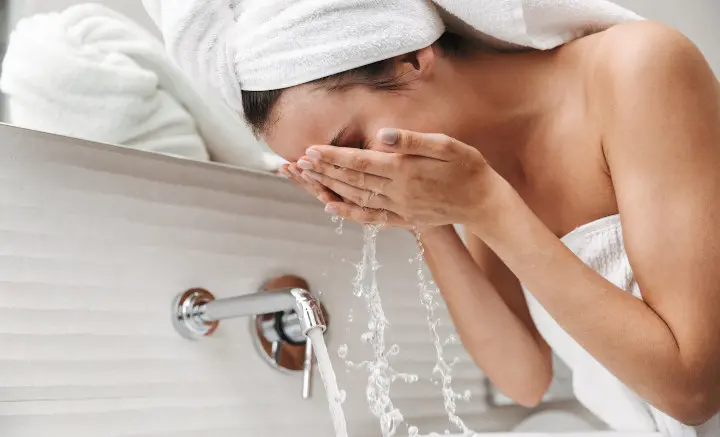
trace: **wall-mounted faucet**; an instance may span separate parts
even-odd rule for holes
[[[216,299],[212,293],[203,289],[191,289],[177,296],[172,305],[172,319],[173,325],[179,334],[186,338],[195,340],[212,335],[221,320],[242,317],[252,317],[255,334],[263,337],[256,342],[265,341],[272,345],[268,359],[277,367],[281,367],[280,355],[283,348],[294,347],[304,347],[303,366],[303,384],[302,395],[306,400],[311,394],[313,353],[312,344],[307,335],[312,330],[319,329],[324,333],[328,327],[322,306],[312,293],[306,287],[295,287],[291,286],[273,290],[264,289],[256,293],[232,298]]]

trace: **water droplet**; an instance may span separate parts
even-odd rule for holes
[[[347,357],[348,353],[348,348],[347,344],[344,344],[340,346],[338,350],[338,354],[339,358],[344,359]]]
[[[419,381],[419,376],[417,375],[411,375],[407,374],[402,376],[405,383],[409,384],[413,384]]]
[[[395,356],[399,354],[400,352],[400,346],[396,344],[395,344],[389,349],[388,354],[390,356]]]
[[[339,235],[342,235],[343,232],[344,218],[339,218],[339,220],[335,220],[334,222],[338,222],[338,225],[336,229],[335,228],[335,233]]]
[[[409,437],[418,437],[419,433],[419,429],[417,427],[413,426],[412,426],[408,428],[408,431]]]
[[[339,404],[343,404],[346,400],[347,396],[347,394],[345,390],[340,390],[337,397],[336,396],[336,400]]]

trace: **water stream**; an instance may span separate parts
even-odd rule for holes
[[[385,336],[385,331],[389,324],[384,312],[377,279],[377,272],[381,267],[377,260],[376,251],[377,236],[382,226],[378,225],[365,225],[363,231],[363,248],[362,259],[356,266],[356,276],[353,286],[355,296],[359,297],[364,299],[368,313],[368,331],[361,336],[362,342],[371,346],[373,356],[372,360],[357,364],[347,361],[348,366],[368,369],[368,381],[366,391],[367,402],[371,412],[379,419],[382,437],[390,437],[395,435],[399,426],[404,420],[400,410],[394,406],[390,396],[391,383],[399,379],[408,383],[415,383],[418,379],[417,375],[404,374],[394,370],[389,363],[389,358],[399,352],[399,345],[391,345],[388,349]],[[340,354],[347,355],[347,347]]]
[[[340,345],[337,355],[351,368],[366,369],[368,373],[366,396],[370,411],[379,419],[382,437],[393,437],[404,420],[399,409],[394,406],[390,396],[390,384],[397,380],[413,383],[418,381],[418,376],[398,372],[392,368],[388,359],[399,353],[399,345],[386,345],[385,331],[389,324],[384,312],[377,279],[377,272],[381,267],[377,260],[376,251],[377,236],[382,227],[377,225],[365,225],[363,231],[363,248],[361,261],[355,265],[356,277],[353,283],[353,292],[356,297],[363,298],[368,312],[368,331],[360,336],[363,343],[370,345],[373,359],[357,363],[347,360],[348,345]],[[436,363],[432,372],[437,378],[436,384],[440,385],[446,411],[450,422],[466,436],[473,434],[456,413],[456,400],[470,400],[469,391],[461,395],[452,389],[452,371],[455,361],[448,362],[444,355],[443,346],[458,341],[453,334],[443,340],[438,330],[440,319],[435,315],[439,304],[439,291],[432,281],[426,280],[424,272],[424,249],[420,241],[420,234],[416,233],[419,251],[416,258],[409,260],[417,265],[417,277],[421,303],[426,310],[428,326],[436,353]],[[344,391],[339,390],[326,345],[321,330],[313,330],[308,335],[315,349],[319,371],[326,389],[331,416],[337,437],[348,437],[347,428],[342,406],[346,396]],[[409,436],[416,437],[420,435],[417,427],[406,425]],[[334,217],[333,222],[339,224],[335,232],[341,235],[343,221]],[[352,323],[353,316],[351,311],[348,315],[348,323]]]
[[[313,329],[307,334],[313,346],[320,375],[323,382],[328,400],[329,408],[335,432],[336,437],[348,437],[346,421],[342,405],[345,401],[346,395],[344,391],[339,390],[336,377],[324,339],[323,333],[321,329]]]
[[[425,278],[424,269],[424,256],[425,250],[421,240],[421,234],[416,232],[416,239],[419,251],[417,256],[414,260],[417,268],[416,272],[418,283],[421,304],[425,307],[429,331],[436,351],[436,362],[432,373],[438,377],[443,397],[445,410],[451,423],[466,436],[474,434],[468,428],[463,421],[456,413],[456,400],[470,401],[469,391],[461,395],[455,392],[452,385],[452,370],[457,360],[448,361],[444,354],[444,345],[456,342],[456,338],[453,334],[443,340],[438,330],[441,321],[436,315],[436,311],[439,307],[440,291],[434,284]],[[419,435],[418,428],[412,427],[409,430],[410,437],[415,437]]]

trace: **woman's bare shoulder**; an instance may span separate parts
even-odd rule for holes
[[[579,41],[577,47],[573,48],[571,54],[582,67],[589,99],[597,109],[609,115],[615,114],[618,107],[626,106],[643,99],[650,93],[656,94],[665,92],[679,84],[692,83],[694,78],[706,78],[713,73],[707,61],[695,44],[679,31],[667,25],[651,21],[641,21],[615,26],[605,31]],[[708,90],[713,84],[705,80],[703,91],[707,94]]]

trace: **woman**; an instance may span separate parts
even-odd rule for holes
[[[454,37],[448,36],[433,46],[388,62],[366,77],[330,80],[331,87],[349,87],[341,92],[318,92],[312,84],[287,90],[266,115],[257,116],[260,98],[248,96],[245,111],[273,149],[294,162],[287,174],[325,203],[327,212],[365,223],[386,222],[398,226],[421,226],[427,261],[446,301],[464,346],[496,386],[519,404],[533,406],[541,400],[552,379],[551,350],[535,328],[520,286],[521,282],[564,329],[623,382],[657,408],[687,424],[698,426],[716,414],[720,405],[720,220],[720,92],[717,81],[700,53],[685,37],[657,23],[624,24],[564,46],[556,51],[509,54],[459,51]],[[558,240],[578,226],[620,213],[628,256],[645,302],[619,289],[586,266]],[[451,226],[463,223],[471,234],[467,249]],[[373,90],[373,79],[392,91]],[[306,144],[335,144],[305,150]],[[340,202],[332,191],[350,202]]]
[[[256,131],[278,153],[293,163],[284,170],[287,176],[324,202],[327,212],[358,221],[421,229],[427,261],[447,303],[465,348],[495,385],[518,403],[532,407],[541,400],[552,378],[551,349],[568,349],[555,324],[610,375],[645,402],[656,427],[671,434],[720,435],[717,413],[720,408],[720,210],[720,87],[704,57],[683,35],[659,23],[640,22],[618,25],[549,51],[496,52],[449,33],[420,50],[289,88],[270,91],[242,91],[243,112]],[[594,411],[616,402],[582,395]],[[467,248],[450,225],[463,224],[469,234]],[[620,263],[620,280],[605,272],[606,263]],[[603,418],[618,428],[624,425],[610,414]]]

